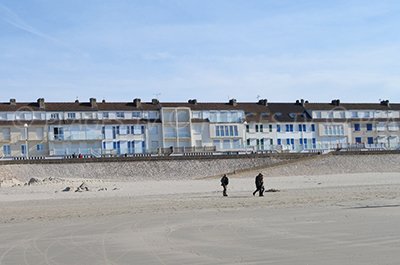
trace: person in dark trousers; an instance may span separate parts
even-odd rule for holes
[[[223,188],[223,196],[228,196],[227,193],[227,187],[229,183],[229,180],[227,176],[226,175],[225,173],[221,179],[221,185]]]
[[[259,196],[265,196],[263,195],[264,191],[264,187],[263,176],[260,172],[256,177],[255,180],[256,189],[253,193],[253,195],[254,197],[256,193],[259,192]]]

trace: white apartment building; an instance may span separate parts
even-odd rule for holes
[[[306,152],[320,150],[328,150],[360,146],[366,148],[397,149],[400,144],[400,105],[383,101],[378,104],[342,103],[338,100],[327,103],[310,103],[303,100],[292,103],[272,103],[265,101],[239,103],[233,99],[225,103],[200,103],[195,100],[190,100],[186,103],[164,103],[154,99],[150,102],[141,102],[140,98],[129,102],[98,102],[93,98],[88,102],[45,102],[43,98],[31,103],[19,103],[14,100],[0,104],[0,157],[37,156],[58,156],[80,154],[97,156],[106,155],[127,155],[148,153],[173,152],[193,152],[205,150],[214,150],[218,152],[240,152],[244,151],[259,152],[272,151],[283,152]]]

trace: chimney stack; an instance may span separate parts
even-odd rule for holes
[[[16,99],[10,99],[10,105],[16,105]]]
[[[152,99],[152,104],[154,105],[158,105],[160,103],[158,99]]]
[[[36,100],[38,101],[37,102],[40,109],[45,109],[45,102],[44,98],[40,98]]]
[[[309,102],[303,99],[300,100],[296,100],[295,105],[300,105],[304,107],[306,105],[304,104]]]
[[[380,104],[385,106],[390,107],[390,103],[389,100],[384,100],[380,102]]]
[[[333,101],[332,99],[331,104],[335,106],[340,106],[340,100],[338,99],[334,100]]]
[[[97,106],[96,98],[90,98],[90,104],[92,108],[96,108]]]
[[[229,102],[229,104],[233,106],[237,106],[237,100],[235,99],[230,99]]]
[[[188,100],[188,103],[192,104],[197,105],[197,99],[192,99]]]
[[[266,99],[260,99],[258,102],[259,105],[268,106],[268,100]]]
[[[133,101],[134,105],[136,108],[140,108],[141,106],[141,99],[139,98],[135,98]]]

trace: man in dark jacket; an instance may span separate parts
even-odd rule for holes
[[[227,187],[229,183],[229,180],[227,176],[226,175],[225,173],[221,179],[221,185],[223,188],[223,196],[228,196],[227,193]]]
[[[259,196],[263,196],[264,188],[263,175],[260,173],[256,176],[255,181],[256,189],[253,193],[253,195],[254,197],[256,193],[259,192]]]

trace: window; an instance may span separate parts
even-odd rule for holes
[[[260,132],[261,132],[265,131],[263,129],[263,124],[260,124],[259,127]]]
[[[352,113],[352,118],[358,118],[358,112],[354,111]]]
[[[299,124],[298,127],[299,132],[300,132],[304,131],[301,129],[303,128],[301,124]]]
[[[282,140],[281,139],[277,139],[277,145],[282,145]]]
[[[192,118],[197,119],[201,119],[201,112],[199,111],[193,111],[192,114]]]
[[[281,132],[281,127],[278,123],[277,128],[277,132]]]
[[[300,145],[303,145],[303,139],[301,137],[299,140]]]
[[[59,113],[52,113],[50,116],[51,119],[58,120],[59,118]]]
[[[367,131],[372,131],[373,129],[373,125],[371,124],[367,124]]]
[[[234,128],[234,136],[238,136],[238,127],[237,126],[233,126]]]
[[[292,124],[286,124],[286,132],[293,132],[294,130],[294,125]]]
[[[116,139],[116,136],[120,134],[120,127],[118,126],[113,126],[112,129],[113,139]]]
[[[103,112],[103,119],[109,119],[109,112]]]
[[[314,132],[315,132],[315,124],[312,124],[311,127],[311,131]]]
[[[273,139],[270,139],[270,145],[273,145]]]
[[[140,111],[134,111],[136,112],[132,112],[132,118],[141,118],[142,114]]]
[[[250,126],[248,125],[246,125],[246,132],[249,132],[250,130]]]
[[[6,156],[10,156],[11,154],[11,150],[10,145],[3,145],[3,155]]]
[[[316,138],[313,138],[312,141],[313,147],[315,150],[316,146]]]
[[[227,137],[238,136],[238,127],[236,126],[230,125],[232,126],[224,126],[220,125],[222,126],[216,126],[216,136],[218,137],[222,137],[226,136]]]
[[[251,145],[251,140],[249,139],[248,138],[246,142],[248,147],[249,146]]]
[[[125,113],[123,112],[116,112],[116,117],[119,118],[124,118],[125,117]]]
[[[357,137],[356,136],[355,141],[357,144],[361,144],[362,142],[362,138],[361,137]]]
[[[306,126],[307,125],[303,124],[303,131],[306,132],[307,131]]]
[[[256,124],[255,127],[255,131],[258,132],[259,132],[259,125]]]
[[[229,136],[229,126],[224,126],[225,128],[225,136]]]
[[[290,139],[288,139],[290,138],[286,139],[286,144],[289,145],[290,145]]]
[[[213,140],[213,144],[217,149],[220,148],[220,140]]]
[[[235,139],[234,141],[233,139],[233,148],[237,148],[236,149],[240,148],[240,143],[239,139]]]
[[[21,144],[21,153],[22,155],[26,155],[27,154],[26,151],[27,151],[26,146],[24,143],[22,146]]]
[[[273,128],[272,124],[269,124],[269,132],[272,132],[272,128]]]
[[[231,149],[231,141],[229,140],[223,140],[223,149]]]
[[[44,145],[42,144],[37,144],[36,146],[36,150],[39,151],[43,151],[44,149]]]
[[[64,132],[62,127],[56,127],[53,129],[54,139],[57,140],[64,140]]]
[[[133,129],[131,133],[137,135],[143,134],[144,130],[144,126],[138,125],[132,126],[133,128]]]
[[[360,124],[354,124],[354,131],[360,131]]]
[[[68,113],[67,115],[68,119],[76,119],[76,113]]]
[[[374,142],[373,137],[369,137],[367,138],[368,144],[372,145]]]

